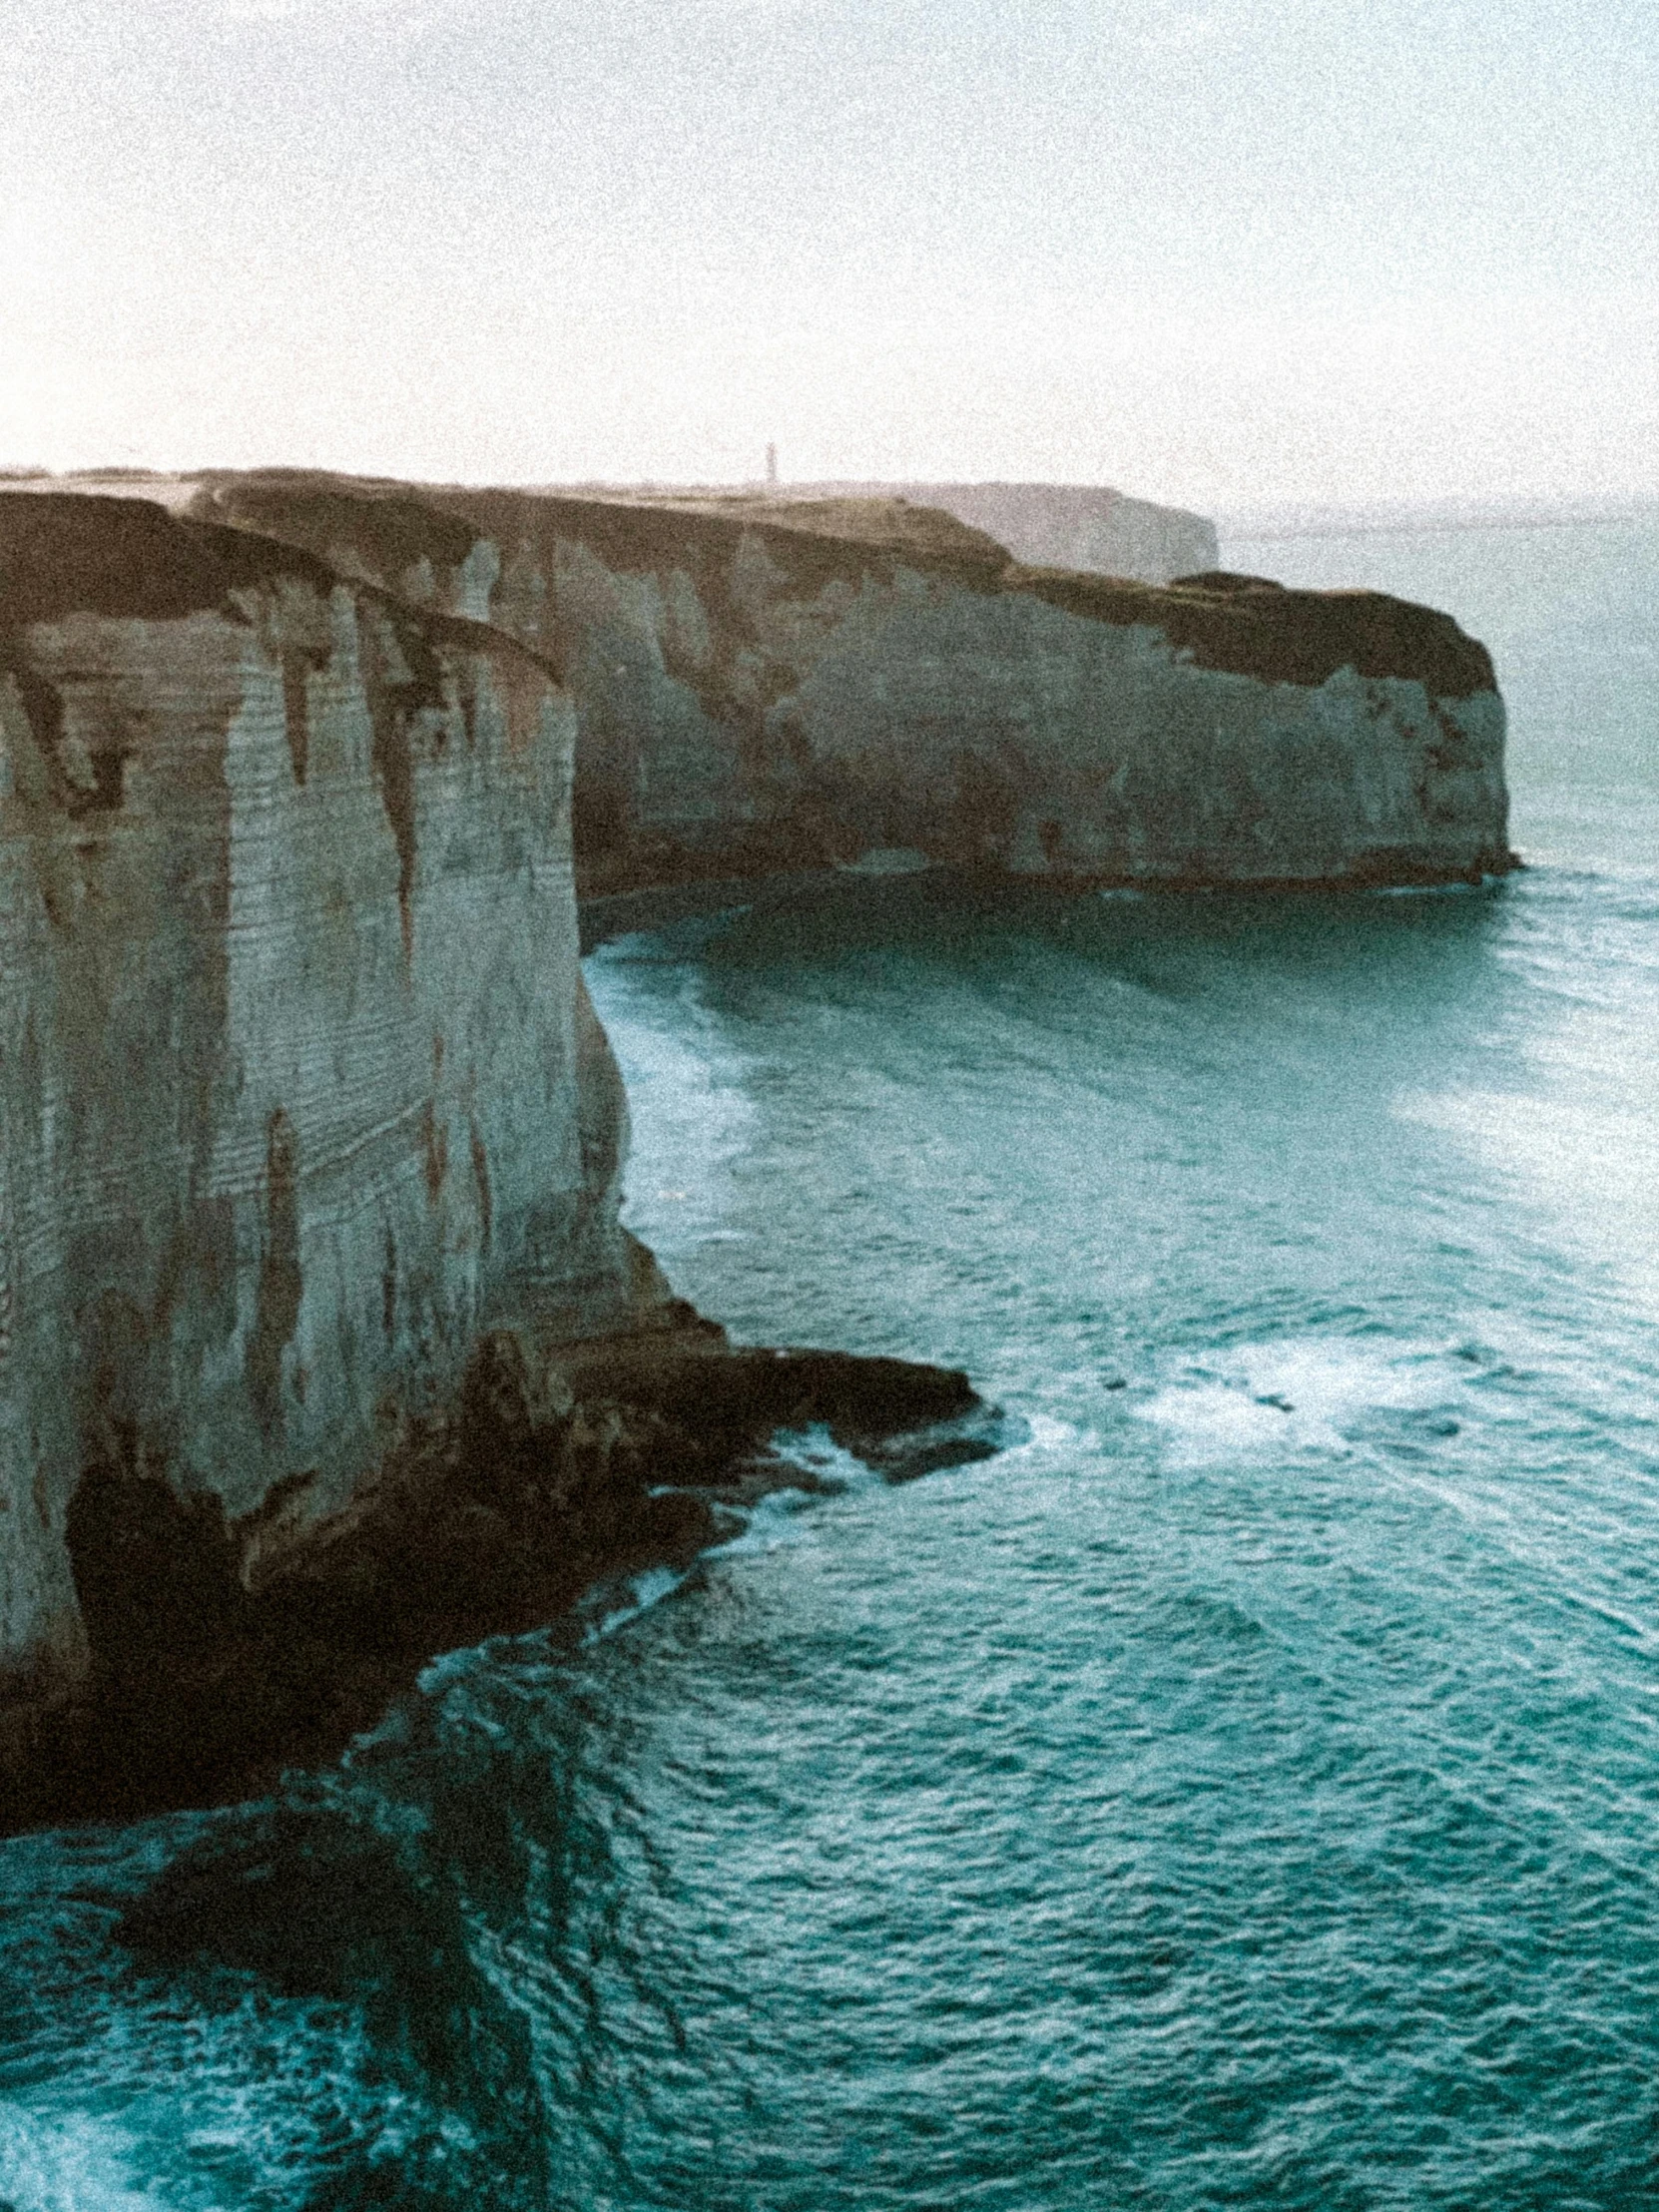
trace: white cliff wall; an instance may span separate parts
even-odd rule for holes
[[[767,728],[822,788],[847,794],[839,815],[855,839],[872,848],[911,848],[938,860],[1109,882],[1283,883],[1454,878],[1505,864],[1504,714],[1495,691],[1439,700],[1417,677],[1362,676],[1349,665],[1312,685],[1199,666],[1154,625],[1117,626],[1078,616],[1029,595],[986,596],[900,578],[889,591],[866,588],[826,638],[805,652],[795,611],[773,610],[762,630],[798,658],[799,681],[767,711]]]
[[[634,1299],[629,1251],[615,1218],[624,1115],[619,1079],[580,983],[568,833],[574,710],[543,671],[500,637],[455,623],[417,623],[371,594],[319,579],[313,572],[235,585],[213,604],[159,620],[71,606],[0,638],[0,1672],[26,1697],[74,1678],[85,1657],[65,1532],[70,1498],[89,1458],[150,1465],[180,1491],[213,1490],[258,1544],[276,1545],[339,1503],[415,1415],[450,1392],[481,1325],[529,1316],[569,1336],[623,1324]]]
[[[715,513],[495,493],[433,492],[447,555],[417,579],[439,605],[471,604],[562,671],[578,704],[577,865],[586,895],[692,876],[820,866],[901,846],[932,860],[1106,882],[1408,882],[1458,880],[1507,867],[1504,715],[1487,656],[1446,617],[1374,594],[1302,594],[1224,577],[1171,591],[1015,567],[966,533],[915,549],[890,535],[891,510],[831,503],[786,527]],[[375,500],[298,499],[282,485],[228,485],[220,509],[382,574],[408,550]]]
[[[954,580],[887,559],[827,581],[799,573],[786,536],[747,531],[715,575],[668,562],[643,574],[611,571],[590,545],[559,538],[545,569],[520,545],[491,614],[518,630],[533,611],[542,647],[562,655],[583,717],[583,776],[625,824],[637,865],[741,858],[774,832],[783,860],[849,860],[868,847],[908,847],[932,859],[1101,881],[1308,882],[1454,880],[1508,865],[1503,706],[1483,657],[1446,619],[1377,601],[1276,593],[1145,595],[1111,620],[1054,603],[1037,588]],[[1197,611],[1232,624],[1239,667],[1207,666],[1176,620]],[[1403,651],[1368,651],[1373,619],[1407,633]],[[1334,625],[1354,634],[1310,647],[1301,635]]]

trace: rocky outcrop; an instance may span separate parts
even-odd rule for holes
[[[538,653],[571,689],[579,721],[575,837],[579,888],[589,897],[662,883],[865,863],[999,868],[1086,884],[1371,884],[1473,879],[1508,867],[1502,710],[1488,656],[1447,616],[1374,593],[1309,593],[1207,570],[1162,588],[1012,563],[992,538],[951,518],[895,502],[582,500],[527,493],[388,487],[274,476],[218,480],[199,491],[200,510],[300,543],[414,601],[490,622]]]
[[[716,1328],[687,1326],[614,1335],[539,1352],[522,1326],[478,1339],[459,1388],[439,1410],[405,1426],[395,1457],[338,1509],[250,1575],[249,1521],[233,1521],[214,1487],[181,1494],[169,1468],[93,1461],[71,1499],[70,1534],[77,1589],[95,1666],[90,1690],[53,1713],[47,1755],[15,1763],[0,1809],[0,1831],[46,1821],[130,1818],[183,1803],[226,1800],[268,1792],[285,1766],[323,1762],[377,1721],[433,1654],[564,1621],[594,1581],[648,1566],[683,1564],[737,1522],[725,1508],[814,1478],[768,1449],[775,1430],[821,1423],[895,1480],[993,1450],[996,1432],[961,1373],[841,1354],[733,1351]]]

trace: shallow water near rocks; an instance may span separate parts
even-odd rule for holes
[[[814,1434],[791,1440],[805,1476],[690,1574],[603,1593],[564,1631],[446,1657],[344,1768],[263,1807],[0,1846],[0,2201],[19,2208],[490,2206],[810,2212],[856,2208],[1622,2207],[1659,2203],[1659,681],[1651,624],[1659,532],[1610,528],[1227,546],[1226,560],[1302,582],[1367,582],[1449,606],[1492,645],[1512,708],[1515,838],[1533,865],[1499,888],[1438,896],[976,900],[919,876],[869,884],[810,913],[736,914],[606,946],[588,968],[634,1099],[631,1217],[684,1293],[742,1337],[961,1363],[1024,1428],[1001,1456],[893,1489]]]

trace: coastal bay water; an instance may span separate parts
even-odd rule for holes
[[[779,1497],[688,1577],[605,1594],[563,1631],[449,1656],[338,1774],[295,1782],[278,1804],[0,1846],[0,2203],[23,2207],[538,2206],[800,2212],[862,2208],[1619,2208],[1659,2203],[1659,528],[1616,526],[1226,544],[1225,561],[1300,583],[1365,583],[1448,607],[1491,646],[1510,707],[1518,876],[1484,892],[1287,898],[975,896],[917,877],[863,884],[817,908],[734,913],[605,946],[588,969],[634,1101],[630,1218],[683,1292],[739,1336],[960,1363],[1018,1424],[1000,1457],[890,1489],[815,1435],[792,1447],[835,1492]]]

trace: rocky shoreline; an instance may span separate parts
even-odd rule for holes
[[[505,1330],[480,1342],[454,1409],[416,1424],[347,1508],[312,1527],[305,1544],[261,1572],[262,1546],[285,1506],[281,1496],[237,1522],[210,1491],[180,1496],[132,1436],[128,1462],[89,1465],[76,1492],[68,1532],[92,1665],[82,1688],[36,1715],[32,1743],[14,1748],[10,1788],[0,1807],[0,1833],[232,1803],[271,1793],[284,1769],[329,1763],[381,1716],[435,1654],[558,1622],[594,1584],[662,1564],[684,1566],[739,1523],[740,1510],[778,1487],[811,1487],[812,1478],[769,1448],[779,1432],[819,1426],[896,1481],[996,1450],[997,1420],[958,1371],[825,1351],[740,1349],[683,1309],[672,1325],[643,1336],[544,1350]]]

